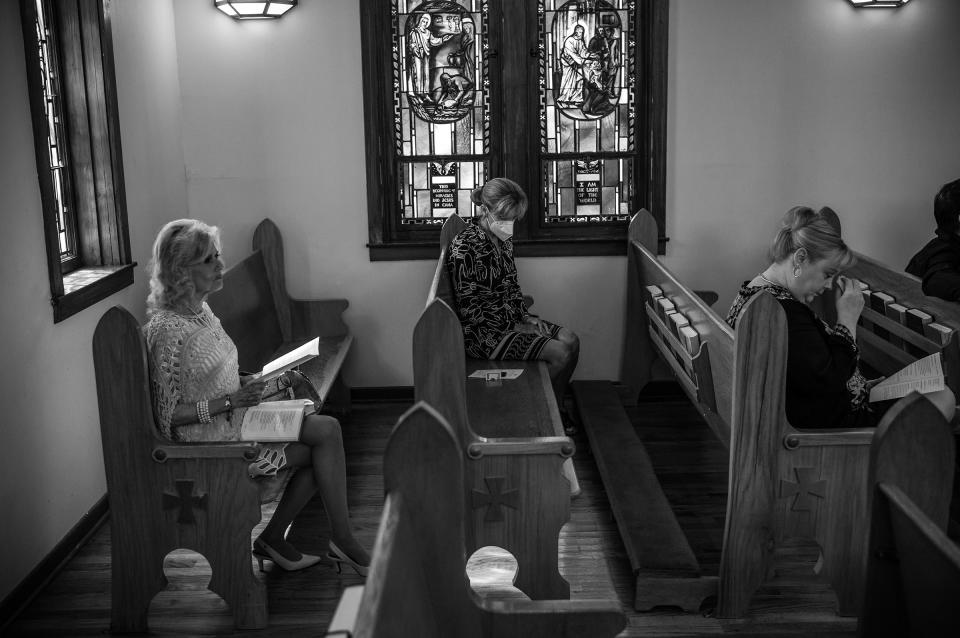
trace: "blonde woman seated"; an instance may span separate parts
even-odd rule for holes
[[[786,315],[788,331],[788,343],[785,409],[788,420],[796,428],[847,428],[876,426],[885,411],[881,405],[868,403],[869,389],[881,379],[867,381],[859,370],[859,349],[856,343],[857,322],[864,305],[860,282],[839,274],[852,265],[855,258],[841,237],[841,226],[837,215],[831,208],[823,208],[816,212],[807,207],[796,207],[788,211],[770,249],[771,264],[760,274],[742,286],[732,305],[727,322],[734,327],[744,304],[756,293],[766,290],[778,300]],[[837,324],[830,327],[807,305],[825,291],[832,291],[836,300]],[[926,395],[950,421],[955,409],[955,397],[949,389]]]
[[[197,220],[183,219],[165,224],[154,242],[151,266],[150,292],[147,302],[148,321],[144,329],[150,361],[150,373],[155,412],[162,434],[175,441],[229,441],[238,439],[244,410],[261,402],[263,395],[277,392],[292,384],[292,374],[268,383],[239,375],[237,349],[204,299],[223,285],[219,230]],[[307,502],[319,490],[333,531],[327,556],[339,569],[345,564],[365,576],[370,556],[353,536],[347,504],[344,450],[339,423],[332,417],[316,414],[305,417],[299,442],[261,445],[260,458],[250,466],[251,476],[276,476],[279,469],[295,469],[270,521],[252,546],[261,568],[266,558],[288,571],[303,569],[319,563],[320,557],[301,553],[285,539],[286,530]]]

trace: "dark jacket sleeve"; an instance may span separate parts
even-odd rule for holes
[[[829,334],[820,321],[808,307],[795,300],[785,300],[780,302],[787,315],[788,327],[788,349],[786,406],[787,416],[793,426],[800,428],[840,427],[844,422],[850,406],[850,395],[845,385],[857,367],[857,350],[849,335],[840,332]]]
[[[937,297],[951,301],[960,301],[960,243],[954,239],[939,236],[927,244],[924,248],[913,257],[907,267],[907,272],[922,279],[922,289],[924,294]]]

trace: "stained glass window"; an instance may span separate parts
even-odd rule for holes
[[[52,41],[53,33],[49,27],[50,19],[50,12],[45,0],[36,0],[36,17],[34,24],[41,79],[40,85],[43,93],[43,104],[48,133],[46,142],[55,200],[58,243],[61,261],[68,260],[76,256],[75,237],[75,221],[73,212],[69,204],[69,174],[67,170],[66,136],[63,125],[63,108],[58,67],[55,55],[56,49]]]
[[[635,112],[636,60],[635,41],[624,27],[634,23],[634,0],[539,0],[538,15],[540,58],[540,141],[545,204],[544,223],[555,224],[624,222],[629,219],[633,190],[632,162],[628,161],[635,152]]]
[[[486,180],[489,167],[489,83],[487,66],[484,62],[488,24],[487,2],[479,0],[392,0],[394,83],[394,136],[400,181],[401,225],[421,225],[440,224],[453,212],[465,217],[474,214],[469,193]]]

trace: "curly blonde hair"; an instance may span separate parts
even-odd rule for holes
[[[150,275],[150,292],[147,299],[147,316],[161,310],[183,310],[186,306],[186,301],[196,291],[188,268],[209,254],[211,246],[217,251],[221,249],[219,228],[194,219],[179,219],[166,223],[159,232],[153,246],[152,255],[148,268]]]

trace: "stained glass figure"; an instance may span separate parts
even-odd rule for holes
[[[488,6],[487,0],[393,0],[394,132],[401,182],[401,226],[441,224],[452,212],[466,218],[474,213],[469,191],[485,181],[490,159],[489,130],[490,126],[488,70],[482,54],[486,49]]]

